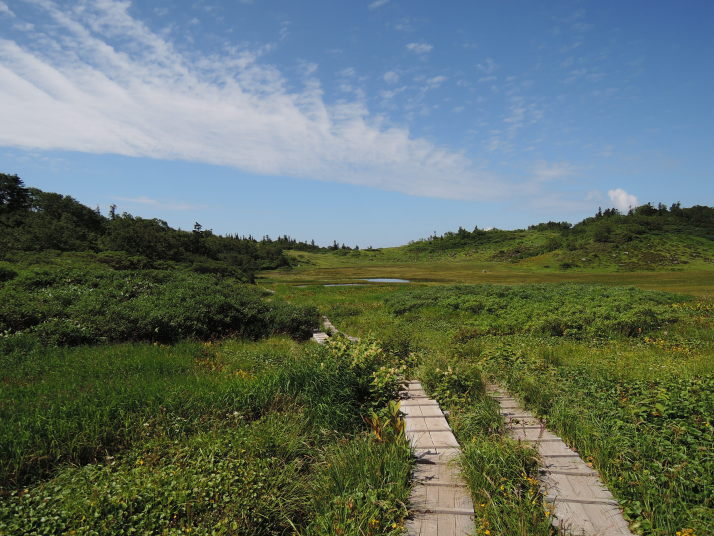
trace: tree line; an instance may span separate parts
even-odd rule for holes
[[[69,196],[25,186],[21,178],[16,175],[0,173],[0,258],[12,252],[24,251],[35,252],[50,250],[61,251],[96,252],[100,261],[120,269],[162,268],[162,263],[178,262],[191,264],[195,271],[233,275],[252,282],[257,271],[290,266],[291,261],[284,251],[289,249],[318,252],[340,249],[336,242],[328,248],[319,247],[314,241],[303,242],[286,235],[273,239],[266,235],[260,239],[236,234],[219,235],[197,223],[190,232],[172,228],[163,220],[156,218],[142,218],[125,212],[117,213],[116,206],[112,205],[107,216],[102,215],[99,209],[91,209]],[[343,244],[341,249],[352,249]]]

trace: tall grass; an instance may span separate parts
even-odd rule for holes
[[[28,355],[4,356],[2,364],[4,387],[0,393],[0,460],[0,481],[6,485],[19,485],[47,475],[61,462],[84,464],[112,453],[139,439],[158,434],[176,438],[236,419],[256,419],[267,409],[279,409],[284,398],[308,404],[313,401],[315,415],[325,406],[334,406],[330,414],[333,421],[358,418],[350,392],[351,375],[341,376],[335,369],[319,366],[319,357],[308,353],[283,359],[267,373],[257,375],[235,365],[244,366],[252,359],[254,368],[266,366],[261,358],[275,355],[271,347],[264,353],[259,345],[237,351],[236,343],[228,343],[226,352],[219,346],[194,343],[184,343],[171,347],[138,344],[92,347],[38,349]]]
[[[353,534],[363,536],[403,534],[403,521],[407,514],[407,503],[410,491],[411,466],[410,451],[404,438],[394,441],[379,442],[367,436],[361,436],[329,447],[315,474],[311,507],[315,512],[315,517],[302,534],[306,536],[332,536],[338,534]]]
[[[476,525],[478,534],[518,536],[551,535],[555,533],[548,508],[544,502],[537,479],[539,462],[538,453],[530,447],[504,437],[504,424],[497,405],[486,393],[482,374],[473,362],[453,357],[442,357],[425,361],[419,369],[419,376],[427,390],[449,409],[449,419],[459,442],[464,446],[458,462],[470,489],[474,503]]]
[[[425,364],[421,377],[438,398],[453,405],[454,428],[469,445],[472,433],[477,439],[474,457],[480,461],[472,475],[487,474],[490,466],[499,468],[499,459],[519,459],[508,444],[490,433],[460,431],[459,415],[474,413],[467,420],[483,424],[491,432],[498,428],[489,419],[477,396],[472,399],[452,394],[464,374],[438,379],[456,355],[514,390],[559,433],[599,469],[611,491],[621,503],[634,531],[642,534],[662,536],[692,529],[696,535],[714,533],[714,485],[711,453],[714,449],[714,431],[712,427],[714,379],[714,333],[712,300],[599,286],[545,285],[514,287],[477,286],[407,288],[383,287],[280,289],[282,293],[322,307],[323,312],[341,314],[340,328],[357,334],[372,333],[397,340],[406,333],[410,340],[406,347]],[[505,508],[491,517],[508,519],[514,533],[521,530]],[[487,483],[476,481],[474,494]],[[437,367],[442,370],[430,381]],[[448,388],[439,387],[444,379]]]
[[[675,356],[647,343],[638,345],[624,342],[599,348],[582,344],[554,347],[544,340],[514,338],[485,344],[480,358],[484,367],[498,377],[523,398],[527,405],[545,417],[551,426],[601,472],[608,486],[621,503],[634,529],[645,534],[666,535],[692,528],[696,534],[714,533],[714,461],[711,456],[714,446],[714,431],[711,420],[714,411],[712,361],[696,351],[689,355],[682,345]]]
[[[344,536],[395,534],[405,518],[411,464],[405,439],[376,437],[365,429],[362,416],[375,410],[395,392],[387,355],[374,343],[350,345],[346,340],[331,348],[297,344],[289,339],[273,339],[258,343],[233,340],[218,344],[185,343],[172,347],[141,344],[63,349],[22,356],[6,356],[10,390],[2,395],[3,419],[1,429],[5,480],[0,491],[0,535],[61,534],[234,534],[257,535],[301,533],[327,536],[335,526],[343,527]]]

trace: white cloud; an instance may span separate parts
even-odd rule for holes
[[[415,19],[407,17],[403,17],[405,18],[400,19],[394,27],[397,31],[406,32],[411,32],[415,30]]]
[[[160,209],[176,211],[187,211],[205,209],[206,205],[196,205],[180,202],[163,202],[145,196],[141,196],[133,198],[115,196],[114,199],[132,204],[148,205]]]
[[[10,16],[13,17],[15,16],[13,12],[4,1],[0,1],[0,14],[5,14]]]
[[[627,193],[624,189],[619,188],[608,191],[608,195],[615,208],[624,213],[638,206],[638,201],[637,196]]]
[[[406,45],[406,48],[411,51],[418,54],[425,54],[431,52],[433,49],[433,45],[426,43],[418,43],[414,42]]]
[[[544,161],[538,161],[535,166],[533,172],[536,179],[540,181],[549,181],[571,177],[577,173],[577,168],[574,166],[566,162],[560,162],[548,163]]]
[[[433,76],[435,77],[428,78],[426,81],[427,86],[425,87],[428,89],[434,89],[440,87],[443,82],[447,80],[448,79],[444,76]]]
[[[22,43],[0,37],[0,146],[113,154],[208,163],[235,167],[248,173],[295,177],[347,183],[423,196],[470,199],[490,199],[509,195],[512,187],[476,165],[463,154],[438,146],[426,139],[413,137],[408,129],[388,125],[382,117],[371,114],[360,98],[328,106],[312,63],[303,64],[303,86],[293,90],[280,71],[259,59],[277,45],[272,43],[257,50],[239,49],[221,56],[180,53],[164,34],[157,34],[128,13],[130,3],[110,0],[82,3],[64,10],[50,0],[36,2],[48,15]],[[431,51],[431,45],[414,43],[415,51]]]
[[[390,0],[375,0],[369,4],[368,7],[371,10],[377,9],[387,4]]]
[[[396,84],[399,80],[399,76],[396,72],[392,71],[387,71],[383,76],[384,81],[390,84]]]
[[[380,96],[381,98],[386,100],[390,99],[403,92],[407,90],[407,86],[403,86],[390,90],[384,90],[380,92]]]

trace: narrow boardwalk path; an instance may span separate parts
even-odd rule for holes
[[[475,530],[473,504],[468,490],[460,475],[458,467],[451,461],[460,453],[460,448],[438,403],[428,397],[418,381],[409,381],[400,407],[404,415],[406,435],[417,458],[416,468],[413,475],[414,485],[410,501],[411,518],[407,524],[407,532],[409,536],[464,536],[472,534]]]
[[[551,503],[555,519],[553,524],[567,534],[590,536],[633,536],[621,513],[618,503],[602,483],[597,472],[587,465],[576,452],[569,448],[559,437],[547,430],[544,424],[531,413],[523,409],[517,400],[502,388],[490,384],[486,391],[499,402],[501,415],[504,417],[509,435],[515,439],[535,444],[542,461],[540,480],[548,502]]]
[[[359,340],[357,337],[350,336],[338,330],[331,322],[327,317],[323,316],[322,319],[324,327],[333,333],[337,333],[341,334],[351,341],[355,342]]]

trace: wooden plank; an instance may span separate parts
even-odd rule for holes
[[[468,489],[461,476],[457,465],[452,463],[460,451],[459,445],[437,402],[427,398],[419,382],[409,381],[407,390],[402,393],[405,398],[400,405],[405,416],[405,433],[412,446],[417,462],[413,475],[414,484],[410,501],[411,518],[406,526],[408,536],[466,536],[474,533],[473,504]]]
[[[500,411],[504,418],[509,436],[535,444],[542,461],[539,479],[547,501],[551,502],[554,514],[553,523],[564,534],[575,534],[585,536],[632,536],[627,524],[616,501],[601,481],[596,471],[582,461],[578,453],[568,447],[557,435],[550,432],[540,420],[520,406],[517,400],[504,390],[498,387],[490,387],[486,390],[498,399]]]

